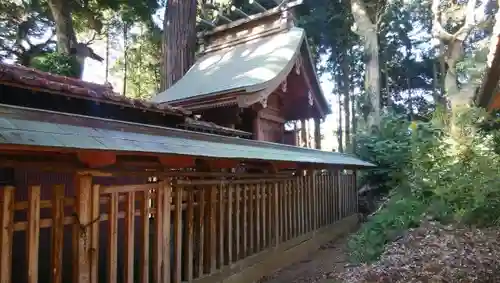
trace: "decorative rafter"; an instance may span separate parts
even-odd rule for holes
[[[231,6],[227,9],[224,9],[219,6],[210,3],[202,4],[201,8],[202,10],[201,16],[197,17],[197,23],[203,26],[202,30],[208,31],[230,24],[240,25],[248,21],[248,20],[257,19],[273,11],[285,10],[292,7],[302,4],[303,0],[279,0],[274,7],[267,8],[260,4],[258,0],[248,0],[249,7],[245,10],[241,7]],[[207,11],[211,11],[211,17],[209,17]],[[255,11],[259,11],[256,14]]]

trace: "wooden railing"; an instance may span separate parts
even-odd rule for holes
[[[126,185],[102,185],[91,175],[76,175],[74,184],[44,184],[20,188],[9,186],[0,188],[0,283],[16,282],[144,282],[188,282],[232,269],[242,267],[247,259],[331,224],[356,212],[355,175],[336,172],[310,172],[301,176],[274,175],[263,178],[229,179],[215,178],[197,178],[170,176],[157,183]],[[27,201],[17,201],[16,194],[27,193]],[[45,190],[50,191],[51,199],[42,199],[40,193]]]

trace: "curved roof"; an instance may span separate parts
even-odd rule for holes
[[[253,40],[209,53],[197,60],[184,77],[168,89],[152,98],[152,102],[163,103],[197,97],[207,96],[238,91],[253,92],[266,88],[267,84],[279,76],[288,74],[294,65],[305,37],[304,29],[293,27],[286,31]]]

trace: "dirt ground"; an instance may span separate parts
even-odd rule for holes
[[[321,249],[309,255],[308,258],[280,270],[271,275],[261,279],[258,283],[325,283],[333,283],[338,281],[334,280],[335,274],[342,272],[348,263],[347,259],[346,250],[347,236],[324,245]]]

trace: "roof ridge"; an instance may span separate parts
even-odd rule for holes
[[[287,32],[293,28],[285,24],[278,28],[272,29],[261,33],[255,34],[252,36],[248,36],[241,38],[236,38],[232,40],[229,40],[224,43],[210,45],[204,50],[200,54],[200,58],[205,55],[222,50],[229,48],[238,46],[243,44],[247,44],[255,41],[279,34]]]
[[[203,38],[208,36],[212,36],[216,34],[251,22],[271,16],[291,9],[302,4],[304,0],[289,1],[285,0],[277,6],[271,9],[264,12],[258,13],[260,14],[251,15],[245,18],[234,21],[227,24],[221,25],[216,27],[212,30],[203,32],[199,32],[197,35],[198,38]]]

